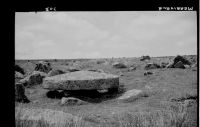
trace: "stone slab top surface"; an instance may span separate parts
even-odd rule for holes
[[[50,77],[46,77],[43,81],[43,85],[42,83],[43,88],[51,90],[93,90],[91,89],[99,90],[111,88],[118,87],[119,85],[119,76],[116,75],[99,72],[85,71],[75,71],[77,72],[72,72],[58,75]]]
[[[118,76],[116,75],[105,73],[100,72],[84,71],[77,71],[75,72],[67,73],[54,76],[50,77],[46,77],[45,80],[52,80],[56,81],[57,79],[57,81],[68,80],[90,80],[101,79],[114,78],[118,78]]]

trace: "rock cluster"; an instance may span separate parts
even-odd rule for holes
[[[47,73],[51,70],[52,70],[50,63],[42,61],[40,61],[36,64],[35,71],[39,71]]]
[[[167,68],[183,68],[181,69],[189,68],[191,64],[191,62],[184,57],[179,55],[177,56],[173,59],[173,63],[172,63],[168,65],[167,64]]]

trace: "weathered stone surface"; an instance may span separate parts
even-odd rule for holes
[[[19,72],[15,71],[15,78],[19,79],[23,79],[24,77],[24,75]]]
[[[18,102],[26,103],[30,102],[26,96],[25,95],[25,89],[22,83],[16,83],[15,86],[15,101]]]
[[[124,64],[119,62],[116,62],[111,65],[115,68],[126,68],[128,67]]]
[[[159,65],[155,63],[148,63],[145,67],[146,70],[151,69],[155,69],[160,68],[160,65]]]
[[[53,76],[61,74],[64,74],[65,72],[61,70],[56,70],[55,69],[51,70],[48,74],[48,76]]]
[[[142,92],[142,90],[135,89],[131,89],[133,90],[130,90],[126,92],[120,97],[118,99],[122,100],[132,98],[130,97],[136,96]]]
[[[34,71],[29,74],[30,75],[37,75],[38,74],[42,76],[43,78],[48,76],[48,74],[40,71]]]
[[[39,71],[47,73],[51,70],[52,70],[50,63],[42,61],[40,61],[36,64],[35,71]]]
[[[174,68],[180,68],[185,69],[185,68],[184,64],[180,61],[178,62],[175,64],[174,63]]]
[[[77,71],[75,72],[67,73],[50,77],[46,77],[44,80],[43,84],[43,88],[51,90],[93,90],[99,90],[103,89],[114,88],[119,86],[119,77],[115,75],[111,74],[95,72],[87,71]]]
[[[71,97],[66,97],[68,98],[64,97],[61,99],[61,104],[62,106],[67,105],[82,105],[88,103],[77,98]]]
[[[15,65],[15,71],[19,72],[24,75],[25,73],[23,68],[18,65]]]
[[[29,75],[23,79],[19,80],[21,81],[18,81],[24,84],[24,86],[30,86],[37,85],[42,83],[44,77],[46,77],[46,74],[42,72],[37,71],[33,71],[35,72],[31,72],[33,73]]]
[[[75,116],[71,115],[73,114],[66,113],[62,111],[58,111],[49,109],[38,109],[30,108],[32,109],[26,108],[17,108],[19,107],[15,108],[15,118],[17,118],[21,120],[28,120],[35,121],[42,120],[42,119],[49,124],[54,124],[54,126],[58,126],[58,127],[62,126],[67,125],[67,123],[69,124],[72,120],[76,122],[78,119],[79,121],[79,117]]]
[[[184,65],[185,68],[190,68],[190,65]]]

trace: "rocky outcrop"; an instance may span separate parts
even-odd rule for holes
[[[115,88],[119,86],[119,77],[115,75],[111,74],[97,72],[85,71],[77,71],[75,72],[67,73],[50,77],[46,77],[44,80],[43,84],[43,88],[51,90],[99,90],[111,88]]]
[[[47,73],[51,70],[52,70],[50,63],[42,61],[40,61],[36,64],[35,71],[39,71]]]
[[[22,83],[16,83],[15,86],[15,101],[18,102],[26,103],[30,102],[26,96],[25,95],[25,89]]]
[[[181,64],[187,65],[191,65],[190,61],[185,58],[185,57],[179,55],[175,57],[173,61],[174,61],[174,65],[180,61],[183,63]]]
[[[22,78],[19,82],[23,84],[25,84],[23,85],[29,87],[32,86],[42,84],[43,80],[43,78],[47,76],[47,74],[42,72],[37,71],[33,71],[32,73],[23,79]]]

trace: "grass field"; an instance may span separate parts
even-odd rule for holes
[[[20,110],[16,115],[16,126],[30,127],[31,126],[46,127],[55,126],[78,127],[87,127],[91,126],[98,127],[197,127],[197,110],[198,106],[197,104],[198,100],[197,89],[197,67],[185,69],[171,68],[164,68],[148,70],[154,73],[152,75],[144,76],[144,66],[149,62],[153,62],[158,63],[163,62],[167,62],[173,59],[173,57],[162,57],[160,58],[153,58],[148,61],[140,61],[139,58],[106,59],[107,63],[104,64],[105,59],[99,60],[84,60],[80,61],[72,60],[48,60],[51,64],[53,68],[60,69],[64,71],[71,67],[74,67],[82,69],[101,69],[112,74],[120,75],[120,92],[118,93],[106,94],[100,97],[95,98],[85,97],[80,98],[88,102],[86,105],[62,106],[60,104],[60,99],[55,99],[47,98],[46,95],[47,90],[44,89],[39,85],[26,89],[25,93],[31,102],[26,104],[16,103],[15,108],[42,109],[50,109],[67,113],[69,113],[80,118],[77,120],[73,120],[62,125],[50,124],[43,119],[34,121],[32,120],[20,120]],[[26,73],[33,71],[37,60],[31,61],[16,60],[16,63],[25,69]],[[133,89],[138,89],[144,91],[138,95],[123,101],[118,99],[124,92]],[[136,70],[128,71],[128,68],[120,69],[113,68],[111,64],[116,61],[121,61],[126,62],[128,67],[132,65],[136,66]],[[187,58],[194,57],[196,56],[187,56]]]

